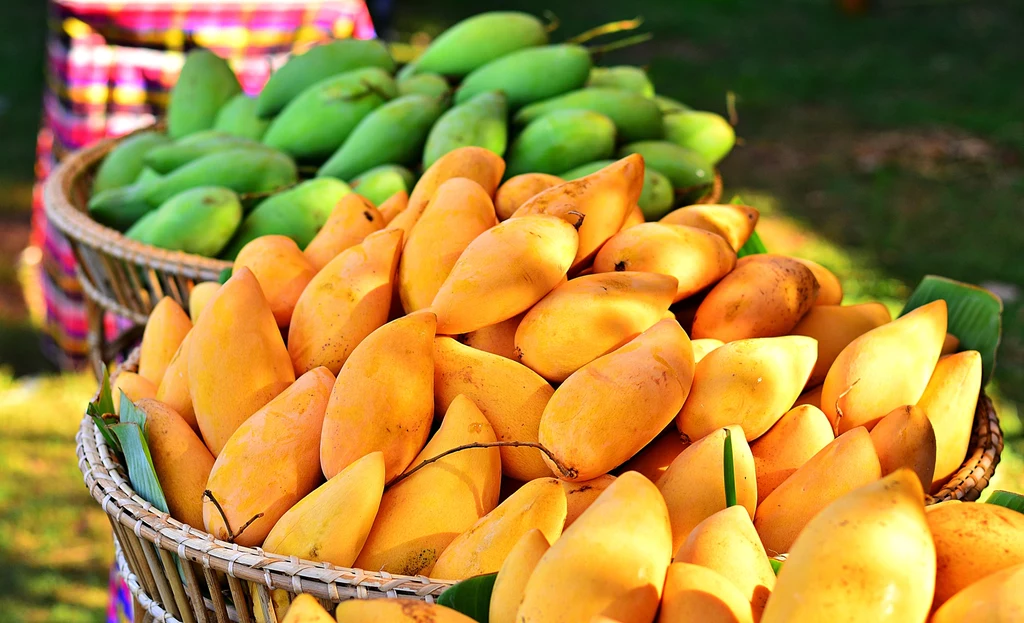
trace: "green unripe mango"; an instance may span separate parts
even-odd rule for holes
[[[267,235],[282,235],[291,238],[301,248],[305,248],[321,228],[340,199],[352,191],[346,183],[332,178],[319,178],[306,181],[263,200],[245,217],[233,238],[221,254],[222,259],[233,260],[244,246],[256,238]]]
[[[91,217],[97,222],[122,232],[128,229],[154,208],[145,200],[143,192],[147,186],[140,184],[131,185],[108,189],[92,196],[88,203],[88,210]]]
[[[395,63],[383,42],[376,39],[363,40],[350,38],[337,40],[317,46],[300,55],[292,57],[271,76],[257,98],[257,114],[263,118],[268,118],[280,112],[293,99],[309,87],[328,77],[356,69],[368,67],[377,67],[389,73],[395,72]]]
[[[260,140],[269,125],[269,121],[260,118],[256,112],[256,99],[244,93],[240,93],[227,102],[218,112],[214,124],[213,129],[232,135],[256,141]]]
[[[263,147],[257,149],[247,148],[238,148],[215,152],[199,158],[180,167],[158,180],[143,186],[143,197],[152,207],[160,206],[176,195],[192,188],[207,186],[218,186],[227,188],[239,194],[260,193],[274,191],[296,183],[298,177],[297,168],[293,160],[283,153]]]
[[[646,165],[642,190],[638,203],[648,221],[657,220],[669,212],[674,204],[674,191],[671,183],[665,175]],[[575,168],[558,176],[567,181],[577,179],[594,173],[617,161],[608,159],[589,163]]]
[[[726,119],[717,114],[701,111],[671,113],[665,116],[663,121],[666,140],[699,153],[715,165],[730,152],[735,143],[735,131]]]
[[[594,67],[590,72],[587,86],[596,87],[603,87],[624,90],[636,93],[648,98],[653,98],[655,94],[654,86],[643,69],[635,66],[616,66],[612,67]]]
[[[176,83],[170,93],[167,111],[167,133],[174,140],[199,131],[213,128],[218,113],[222,107],[242,90],[237,78],[226,61],[210,51],[202,49],[194,49],[188,53]]]
[[[714,167],[706,158],[697,152],[666,141],[642,141],[624,145],[617,154],[622,157],[635,153],[639,154],[644,158],[645,166],[653,168],[666,176],[676,191],[689,190],[699,187],[712,184],[714,180]]]
[[[329,77],[309,87],[290,102],[272,122],[263,139],[264,144],[284,152],[301,161],[321,163],[332,155],[344,142],[361,120],[385,102],[397,96],[397,86],[390,74],[377,67],[370,67],[355,70]]]
[[[591,68],[591,58],[588,50],[582,46],[571,44],[558,44],[523,49],[497,59],[478,68],[467,76],[457,91],[455,97],[456,103],[460,104],[485,91],[501,90],[506,94],[510,108],[515,109],[577,89],[585,84]]]
[[[401,95],[420,94],[435,97],[445,97],[451,92],[451,88],[445,78],[439,74],[431,73],[422,73],[403,77],[398,80],[398,93]]]
[[[662,115],[655,101],[633,92],[601,87],[588,87],[530,105],[520,110],[515,116],[514,121],[519,124],[526,124],[543,115],[558,110],[580,109],[598,112],[610,118],[615,125],[620,139],[626,142],[662,138]]]
[[[688,111],[692,110],[689,106],[677,100],[661,95],[656,94],[653,99],[658,106],[664,116],[675,112]]]
[[[140,172],[134,183],[137,184],[148,184],[162,177],[160,174],[150,167],[146,166]]]
[[[147,131],[137,133],[124,139],[112,150],[108,153],[99,166],[93,182],[92,190],[94,194],[115,188],[127,186],[135,182],[145,165],[143,161],[144,156],[150,151],[169,142],[168,136],[154,132]]]
[[[431,129],[424,148],[423,161],[424,169],[428,168],[442,156],[460,147],[471,146],[483,147],[503,157],[507,147],[508,135],[507,118],[508,114],[507,99],[501,91],[491,91],[479,94],[465,103],[445,112]]]
[[[415,63],[413,72],[431,72],[454,77],[462,77],[495,60],[521,49],[547,44],[548,37],[545,25],[535,17],[527,13],[512,11],[492,11],[473,16],[453,25],[434,39]]]
[[[156,247],[211,257],[215,257],[228,242],[240,224],[242,217],[242,207],[238,196],[229,189],[215,186],[202,186],[183,191],[171,198],[126,233],[127,237]]]
[[[429,130],[445,108],[440,99],[422,95],[408,95],[393,100],[376,109],[359,123],[343,144],[318,171],[317,177],[329,176],[344,180],[349,180],[377,166],[390,163],[403,165],[413,163],[420,155]]]
[[[549,113],[528,124],[512,144],[507,158],[506,178],[530,172],[556,174],[592,161],[607,158],[614,152],[615,138],[615,126],[607,116],[589,110],[562,110]]]
[[[262,144],[251,139],[231,135],[219,130],[210,129],[198,132],[172,143],[159,146],[149,151],[144,158],[144,164],[160,174],[167,174],[192,161],[215,152],[239,148],[261,148]]]
[[[353,190],[372,202],[374,205],[378,206],[398,191],[410,192],[414,182],[414,177],[411,171],[399,165],[382,165],[369,170],[352,180],[350,184]],[[319,178],[324,180],[334,178]]]

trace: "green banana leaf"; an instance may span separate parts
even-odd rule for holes
[[[87,413],[100,431],[105,441],[116,453],[121,454],[121,446],[116,436],[110,429],[110,420],[115,420],[109,375],[108,371],[104,368],[104,374],[97,399],[87,405]]]
[[[489,608],[492,591],[497,574],[491,573],[466,579],[446,589],[438,598],[437,603],[457,611],[473,619],[479,623],[489,623]]]
[[[769,558],[769,562],[772,568],[775,575],[778,575],[783,565],[783,561],[778,560],[774,558]]]
[[[228,280],[232,277],[233,267],[229,267],[220,272],[218,278],[218,282],[222,285]]]
[[[727,428],[725,431],[724,456],[724,485],[727,507],[735,506],[737,503],[737,498],[735,476],[734,453],[731,435],[731,431]]]
[[[754,231],[746,242],[737,253],[737,258],[741,258],[749,255],[760,254],[764,254],[768,252],[756,231]]]
[[[1019,494],[1002,490],[995,490],[989,497],[985,503],[1004,507],[1024,514],[1024,496]]]
[[[990,380],[995,368],[997,350],[1001,339],[1003,302],[995,295],[984,288],[942,277],[929,275],[924,277],[910,297],[900,315],[904,315],[912,310],[934,301],[944,298],[948,308],[948,332],[960,339],[960,350],[976,350],[981,354],[983,365],[983,386]]]
[[[141,497],[163,512],[168,514],[169,510],[164,494],[157,478],[151,455],[142,428],[136,422],[121,422],[110,427],[118,438],[123,449],[125,462],[132,487]],[[122,404],[122,411],[126,410]]]

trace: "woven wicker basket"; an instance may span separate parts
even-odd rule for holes
[[[149,504],[134,492],[123,470],[106,445],[101,434],[89,417],[84,418],[76,438],[79,463],[87,488],[107,514],[129,573],[126,577],[137,600],[155,621],[201,623],[236,621],[242,623],[257,621],[253,614],[259,611],[261,621],[276,622],[270,591],[278,588],[290,594],[310,593],[326,606],[351,598],[410,598],[431,601],[452,583],[420,576],[398,576],[300,560],[221,541],[200,529],[184,525]],[[991,400],[982,393],[978,405],[968,454],[960,469],[936,495],[928,497],[929,504],[952,499],[976,500],[993,475],[1003,447],[1003,435]],[[114,374],[137,369],[137,348]],[[181,561],[181,572],[176,569],[176,558]]]

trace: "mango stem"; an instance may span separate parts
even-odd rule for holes
[[[567,212],[578,217],[578,221],[573,225],[577,232],[581,228],[586,216],[586,215],[580,212],[571,210]]]
[[[616,21],[601,25],[586,31],[568,39],[565,43],[574,44],[581,44],[604,35],[619,32],[634,30],[643,24],[643,18],[639,16],[632,20],[624,20]]]
[[[588,48],[592,57],[607,53],[612,51],[629,47],[645,42],[653,38],[653,33],[642,33],[600,46],[596,46]]]
[[[244,523],[237,533],[232,531],[230,524],[221,505],[212,492],[208,489],[203,492],[203,498],[208,499],[213,503],[216,509],[221,516],[229,536],[228,542],[233,543],[253,523],[265,515],[261,512],[254,516]]]
[[[548,24],[545,26],[545,30],[548,34],[558,29],[560,25],[560,20],[554,12],[550,10],[545,10],[542,15],[548,20]]]
[[[476,442],[457,446],[425,460],[411,469],[398,476],[388,484],[389,487],[393,486],[428,465],[457,452],[469,449],[499,447],[528,447],[538,449],[547,456],[565,478],[575,479],[579,473],[575,468],[567,467],[558,460],[549,450],[539,443],[533,442],[509,441],[498,441],[485,443]]]

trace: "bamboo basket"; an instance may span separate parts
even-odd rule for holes
[[[86,415],[76,437],[76,451],[87,488],[109,517],[131,591],[152,620],[179,623],[278,622],[271,600],[271,590],[287,591],[289,601],[298,593],[310,593],[331,611],[332,605],[347,599],[404,598],[431,601],[453,582],[418,576],[399,576],[286,557],[218,540],[202,529],[182,524],[148,503],[134,492],[120,464],[113,456],[92,420]],[[961,467],[937,494],[926,499],[928,505],[948,500],[976,501],[996,470],[1003,445],[1003,435],[991,400],[981,392],[968,452]],[[137,370],[138,349],[114,373]]]

